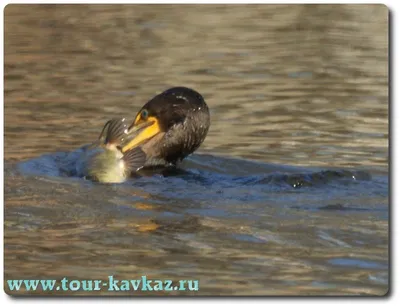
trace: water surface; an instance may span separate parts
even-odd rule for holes
[[[134,279],[144,275],[157,279],[199,279],[199,292],[151,293],[181,295],[383,295],[388,289],[388,116],[387,8],[382,5],[200,5],[196,6],[150,5],[57,5],[8,5],[5,11],[5,279],[62,279],[106,279],[110,274],[122,279]],[[65,175],[63,165],[68,155],[96,138],[109,117],[125,116],[133,118],[141,106],[154,95],[176,85],[192,87],[203,94],[211,110],[212,122],[209,133],[202,147],[182,164],[180,172],[145,176],[120,184],[98,184]],[[104,291],[101,295],[145,295],[149,293],[112,293]]]

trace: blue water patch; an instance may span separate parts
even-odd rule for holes
[[[330,264],[334,265],[350,267],[354,267],[366,269],[388,269],[388,265],[384,265],[384,264],[372,261],[356,259],[346,258],[336,258],[328,261]]]
[[[389,283],[388,272],[383,272],[385,273],[372,274],[368,276],[368,279],[379,284],[387,284]]]
[[[251,235],[245,234],[232,234],[231,236],[238,240],[247,242],[252,243],[266,243],[265,241],[255,237]]]
[[[151,175],[145,175],[132,178],[120,186],[131,187],[147,192],[153,196],[152,203],[174,207],[185,202],[187,208],[200,209],[201,215],[219,217],[236,214],[223,207],[222,203],[241,203],[247,206],[255,203],[263,205],[261,210],[274,206],[281,208],[288,206],[299,211],[324,212],[329,215],[338,212],[345,214],[357,214],[365,212],[370,212],[381,219],[387,219],[389,209],[385,203],[388,197],[388,176],[377,176],[360,169],[334,169],[302,168],[208,155],[200,155],[194,154],[178,169],[167,169]],[[74,179],[83,186],[87,182],[76,176],[76,162],[82,154],[83,147],[71,152],[64,152],[46,155],[17,164],[17,168],[23,175],[48,176],[56,178],[61,182]],[[211,205],[212,210],[204,212],[204,206],[200,206],[201,202],[212,203],[219,203],[218,209]],[[258,215],[261,212],[247,211],[251,216]]]

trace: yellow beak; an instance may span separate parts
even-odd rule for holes
[[[149,117],[146,121],[140,120],[142,119],[137,119],[132,127],[128,130],[128,134],[134,137],[128,141],[126,145],[122,146],[122,154],[129,150],[137,146],[150,139],[162,131],[160,129],[159,123],[156,117]]]

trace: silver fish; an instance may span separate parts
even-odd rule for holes
[[[128,125],[124,118],[114,119],[107,122],[104,126],[97,141],[87,147],[77,163],[77,173],[81,176],[94,181],[100,182],[117,183],[124,182],[130,175],[130,174],[143,166],[146,160],[146,156],[140,147],[133,148],[124,153],[121,150],[121,145],[134,135],[127,135],[127,129]]]

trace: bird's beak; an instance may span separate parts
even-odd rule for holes
[[[145,142],[161,132],[160,128],[159,123],[156,117],[150,117],[145,121],[138,118],[128,129],[127,133],[129,137],[125,143],[121,148],[122,154],[133,148]]]

